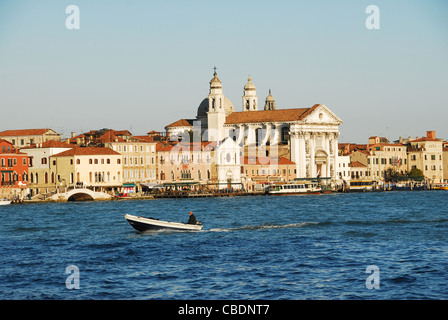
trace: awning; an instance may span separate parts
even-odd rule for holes
[[[125,183],[124,182],[123,187],[128,188],[135,187],[137,186],[133,183]]]

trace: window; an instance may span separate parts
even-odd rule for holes
[[[80,164],[80,159],[77,159],[76,162],[76,164]]]
[[[47,164],[47,158],[43,157],[41,160],[41,164]]]
[[[98,159],[94,159],[94,164],[98,164]]]
[[[93,164],[93,160],[91,159],[89,159],[89,164]]]
[[[109,157],[107,160],[107,164],[110,164],[111,163]]]

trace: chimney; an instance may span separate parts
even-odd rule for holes
[[[434,139],[436,139],[435,131],[427,131],[427,138]]]
[[[76,136],[76,132],[71,132],[71,138],[74,138]]]

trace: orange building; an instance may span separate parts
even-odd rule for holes
[[[27,194],[28,184],[28,155],[17,150],[12,143],[4,139],[0,139],[0,177],[1,181],[0,188],[0,199],[5,197],[9,199],[16,198],[22,198]]]

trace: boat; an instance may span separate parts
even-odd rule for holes
[[[10,200],[2,199],[4,200],[0,200],[0,205],[7,205],[11,204],[12,201]]]
[[[275,184],[268,187],[268,194],[273,195],[281,195],[304,194],[316,194],[321,193],[322,189],[316,182],[311,182],[304,181],[300,182],[294,182],[282,184]]]
[[[439,184],[434,184],[433,187],[433,189],[438,190],[448,190],[448,183],[437,183]]]
[[[377,190],[375,186],[376,186],[376,181],[370,180],[352,180],[350,181],[349,190],[351,192],[360,192],[375,191]]]
[[[138,231],[143,232],[149,230],[167,230],[190,231],[198,231],[202,230],[203,226],[201,222],[199,222],[196,224],[187,224],[183,223],[173,222],[164,221],[152,218],[138,216],[127,214],[125,214],[124,217],[131,226]]]

